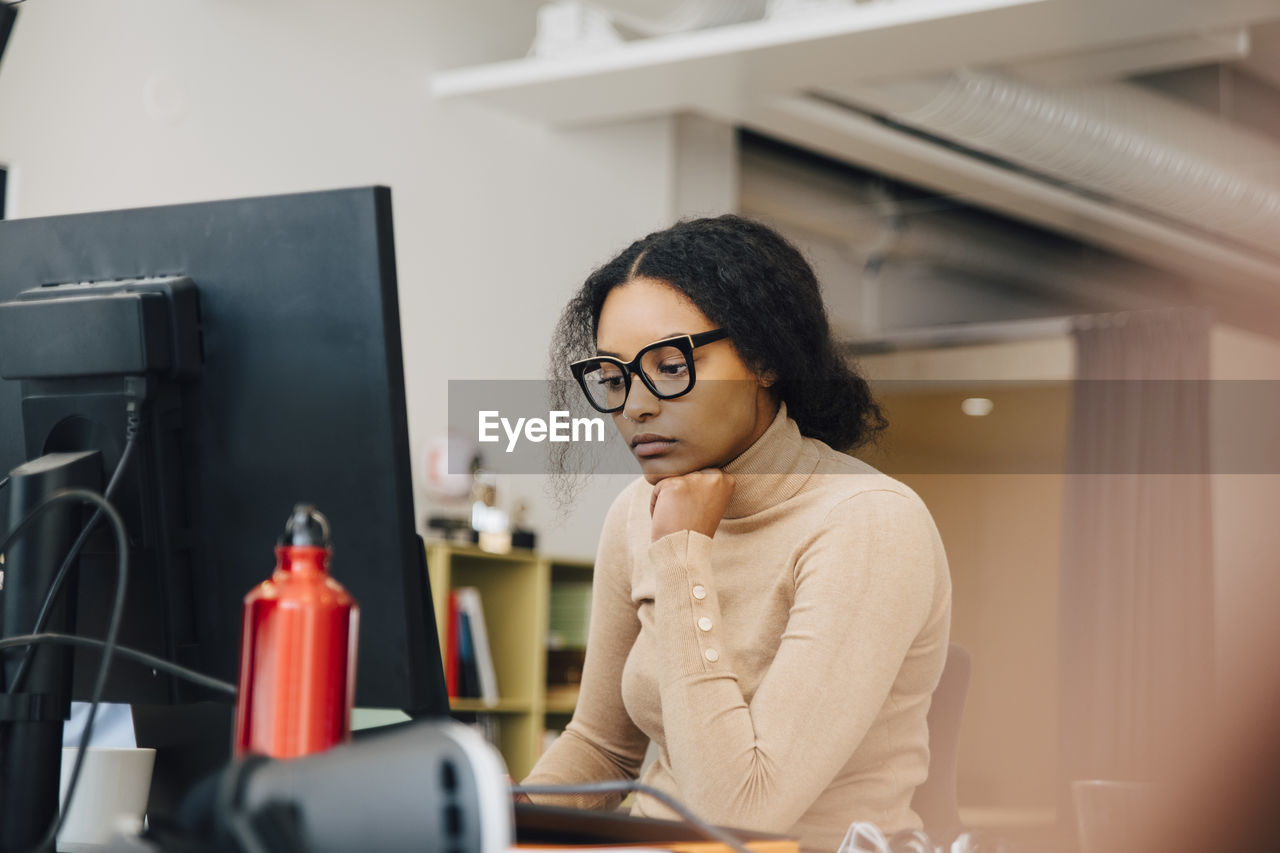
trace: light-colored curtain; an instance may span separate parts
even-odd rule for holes
[[[1059,618],[1061,778],[1160,780],[1190,748],[1185,738],[1212,697],[1213,612],[1208,422],[1209,316],[1193,309],[1080,317],[1074,331],[1078,354],[1065,499]]]

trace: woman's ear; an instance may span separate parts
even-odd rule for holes
[[[777,376],[775,371],[769,370],[758,376],[758,380],[762,388],[770,388],[777,382]]]

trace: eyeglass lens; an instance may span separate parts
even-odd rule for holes
[[[640,367],[659,397],[677,396],[688,390],[690,383],[690,370],[685,354],[681,349],[673,346],[661,346],[642,352]],[[629,383],[623,375],[623,368],[614,361],[600,360],[588,366],[583,372],[583,384],[594,404],[604,409],[620,409],[625,403]]]

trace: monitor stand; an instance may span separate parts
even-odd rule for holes
[[[47,645],[4,651],[0,705],[0,851],[24,851],[36,847],[58,816],[63,722],[70,717],[73,660],[71,648]],[[88,517],[82,506],[69,500],[50,507],[8,549],[0,595],[0,638],[30,634],[57,571]],[[98,451],[46,454],[11,471],[10,519],[7,529],[11,531],[34,509],[58,491],[71,488],[102,489],[102,462]],[[75,633],[76,580],[74,571],[68,578],[43,630],[64,633]],[[12,681],[20,662],[27,653],[32,656],[20,694],[12,691]]]

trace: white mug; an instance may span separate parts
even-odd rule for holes
[[[155,754],[155,749],[134,748],[89,747],[70,807],[57,838],[57,850],[71,853],[107,843],[121,826],[140,827],[148,798]],[[64,803],[70,779],[79,749],[68,747],[62,753],[60,801]]]

